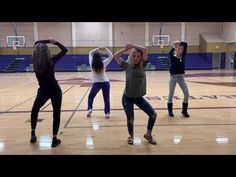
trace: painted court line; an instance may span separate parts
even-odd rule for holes
[[[194,109],[198,110],[207,109],[235,109],[236,107],[234,106],[230,107],[230,106],[226,107],[202,107],[188,108],[188,110]],[[66,110],[61,110],[61,112],[74,112],[78,111],[83,112],[88,110],[86,109],[77,109],[79,105],[77,105],[76,109]],[[32,111],[30,110],[26,111],[12,111],[4,112],[6,111],[0,112],[0,114],[9,113],[28,113]],[[111,111],[120,111],[122,110],[123,112],[123,108],[113,108],[115,109],[111,109]],[[167,108],[153,108],[158,111],[159,110],[167,110]],[[93,111],[104,111],[104,109],[93,109]],[[54,112],[51,110],[45,110],[43,111],[39,111],[42,112]],[[180,110],[183,108],[172,108],[175,110]],[[80,104],[83,99],[84,99],[85,95],[84,95],[82,99],[79,104]],[[134,108],[134,110],[141,110],[138,108]],[[89,90],[88,88],[87,92]]]
[[[78,110],[78,108],[87,94],[90,89],[90,86],[85,93],[80,101],[73,112],[72,113],[67,121],[64,126],[65,129],[69,123],[77,110]]]

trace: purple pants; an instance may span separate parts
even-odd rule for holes
[[[93,83],[88,98],[88,110],[91,109],[92,111],[93,107],[93,102],[95,97],[99,91],[101,89],[102,89],[104,102],[105,107],[104,110],[105,114],[110,113],[110,84],[109,82],[96,82],[98,83]]]

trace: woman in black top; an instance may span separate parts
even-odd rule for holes
[[[185,67],[185,58],[187,50],[187,43],[182,41],[177,41],[173,42],[173,47],[169,53],[170,63],[171,61],[170,73],[171,75],[169,83],[169,87],[168,104],[167,102],[169,116],[172,117],[174,117],[173,110],[172,112],[173,106],[173,105],[172,101],[176,84],[177,83],[178,83],[184,95],[184,99],[182,105],[182,113],[187,119],[189,116],[189,115],[187,111],[188,105],[189,93],[187,85],[184,79]]]
[[[38,116],[39,111],[42,106],[46,103],[48,99],[51,99],[53,110],[53,137],[51,147],[55,147],[61,143],[61,139],[57,139],[57,136],[60,124],[61,103],[62,101],[62,92],[60,87],[56,79],[55,80],[54,69],[55,63],[63,57],[67,53],[68,49],[64,47],[61,43],[53,39],[48,40],[40,40],[35,42],[34,46],[33,57],[32,55],[34,69],[39,85],[36,98],[33,105],[31,113],[31,136],[30,143],[36,143],[37,139],[35,132]],[[49,48],[46,44],[56,45],[62,50],[54,56],[51,56]]]

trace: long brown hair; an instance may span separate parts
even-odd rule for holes
[[[47,45],[43,43],[39,43],[35,45],[32,57],[33,63],[33,65],[35,72],[42,73],[44,72],[46,68],[50,66],[52,64],[50,60],[51,60],[51,54],[49,49]]]
[[[103,73],[104,71],[104,65],[103,63],[101,54],[98,52],[96,53],[94,53],[92,63],[92,67],[93,71],[94,71],[99,74]]]

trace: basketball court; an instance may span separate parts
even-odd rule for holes
[[[36,94],[38,86],[34,73],[0,73],[1,80],[0,91],[0,154],[58,154],[62,155],[66,154],[75,155],[101,155],[105,154],[114,155],[118,154],[133,155],[142,154],[146,155],[193,154],[236,154],[236,102],[235,77],[236,73],[232,70],[187,70],[185,77],[190,92],[189,109],[190,118],[184,118],[181,114],[183,94],[177,84],[175,91],[175,96],[173,100],[175,118],[169,119],[167,112],[167,104],[169,73],[168,71],[147,71],[147,94],[144,96],[155,109],[157,113],[157,120],[153,130],[153,136],[157,141],[157,145],[150,145],[143,137],[147,124],[147,116],[135,106],[134,134],[134,145],[128,145],[127,141],[128,133],[126,123],[126,117],[122,106],[121,99],[125,84],[125,76],[123,71],[106,73],[110,79],[110,94],[111,114],[110,119],[105,119],[103,110],[104,106],[102,94],[100,91],[94,100],[94,110],[90,118],[86,118],[87,110],[87,101],[89,92],[91,87],[90,72],[57,72],[56,77],[62,89],[63,95],[61,115],[61,123],[58,137],[62,140],[62,144],[55,148],[51,148],[52,126],[52,106],[50,100],[44,105],[39,113],[39,118],[36,131],[38,138],[37,144],[30,144],[30,118],[31,110]]]

